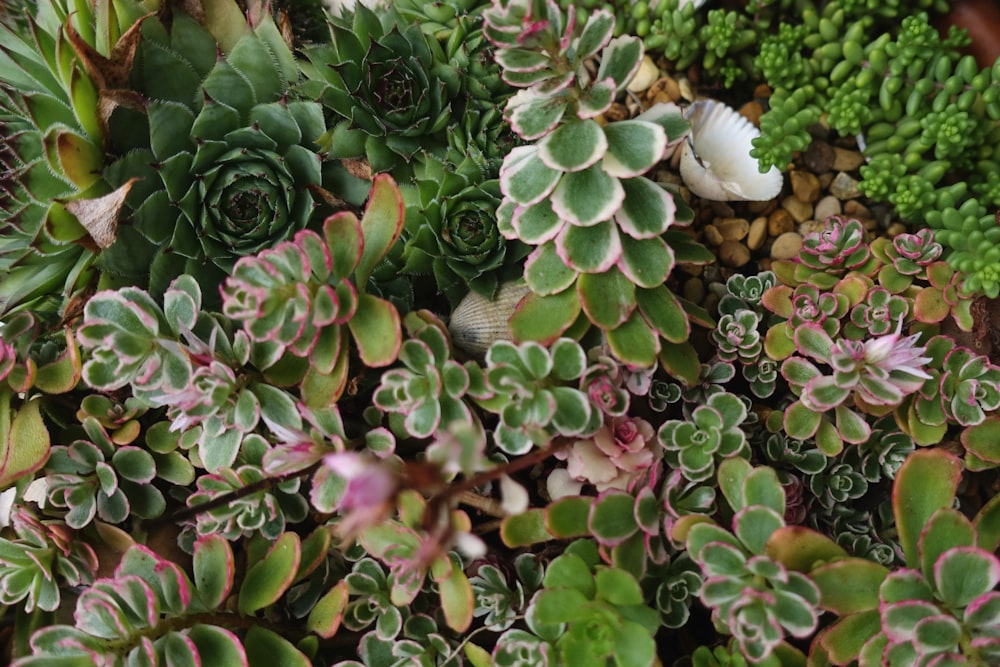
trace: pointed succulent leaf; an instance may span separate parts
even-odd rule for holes
[[[601,80],[609,76],[614,80],[616,87],[620,90],[634,77],[640,66],[644,51],[642,41],[635,37],[624,35],[611,40],[603,52],[596,79]]]
[[[560,171],[549,168],[539,157],[539,150],[537,146],[523,146],[512,149],[506,156],[499,172],[500,183],[503,194],[521,205],[531,205],[539,202],[548,196],[559,182],[562,175]]]
[[[220,608],[232,589],[235,563],[233,554],[229,541],[219,535],[205,535],[196,540],[194,548],[193,564],[194,584],[202,600],[209,609]]]
[[[361,225],[364,239],[362,255],[356,269],[356,283],[361,288],[366,284],[376,265],[384,258],[401,234],[404,220],[404,206],[401,193],[395,181],[387,174],[378,174],[373,181],[368,201],[361,221]]]
[[[574,226],[589,227],[610,219],[615,212],[622,206],[626,193],[620,181],[604,172],[599,165],[592,165],[582,170],[563,174],[551,195],[552,208],[561,219],[567,221]]]
[[[673,343],[681,343],[687,340],[690,330],[690,324],[682,306],[675,295],[664,284],[651,289],[637,289],[635,295],[637,306],[643,317],[656,332],[665,339]]]
[[[238,606],[241,614],[250,614],[275,602],[284,594],[293,582],[301,557],[301,541],[296,533],[287,532],[280,537],[262,559],[249,567],[239,591]]]
[[[346,609],[349,598],[347,581],[341,580],[317,602],[309,614],[306,626],[309,631],[314,632],[321,637],[328,638],[334,636],[339,628]]]
[[[921,532],[936,510],[950,506],[955,495],[962,470],[961,461],[953,455],[941,449],[922,449],[910,454],[897,473],[892,494],[893,509],[899,536],[899,541],[905,555],[907,567],[917,567],[919,563],[918,541]]]
[[[659,338],[638,312],[633,312],[629,318],[619,326],[606,332],[609,345],[615,357],[625,363],[640,368],[649,368],[655,365],[657,357],[661,348]]]
[[[258,625],[251,627],[246,636],[244,644],[248,658],[248,667],[273,667],[280,664],[284,667],[311,667],[312,661],[308,658],[290,642],[279,635]]]
[[[539,149],[538,156],[545,165],[552,169],[564,172],[574,172],[583,170],[593,165],[603,157],[608,147],[608,142],[600,125],[595,120],[572,120],[563,124],[542,139],[538,144]]]
[[[4,384],[0,389],[0,488],[5,488],[41,468],[49,457],[50,445],[50,437],[40,412],[41,400],[31,400],[15,410],[11,408],[12,390]]]

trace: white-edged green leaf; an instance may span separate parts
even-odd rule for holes
[[[604,221],[587,228],[568,224],[557,237],[555,243],[558,254],[565,264],[582,273],[600,273],[608,270],[618,262],[622,251],[621,243],[616,226],[609,221]]]
[[[576,46],[575,56],[580,62],[594,55],[610,41],[613,35],[615,26],[615,16],[610,12],[604,9],[595,12],[588,17]]]
[[[545,165],[539,157],[537,146],[519,146],[511,150],[507,155],[499,171],[499,177],[502,194],[519,204],[530,205],[538,202],[550,195],[562,176],[561,172],[552,169]]]
[[[538,95],[507,109],[505,113],[513,131],[527,141],[533,141],[543,136],[554,128],[562,118],[567,108],[566,97],[560,96],[541,97]],[[517,151],[516,147],[511,152]]]
[[[648,288],[655,288],[665,282],[674,265],[674,255],[672,249],[660,238],[637,240],[627,235],[619,235],[622,243],[622,256],[617,266],[627,278],[639,287]]]
[[[603,158],[602,166],[607,173],[620,178],[631,178],[643,174],[662,159],[667,143],[666,133],[662,127],[654,123],[636,120],[628,120],[608,124],[603,129],[609,147]]]
[[[559,293],[569,287],[577,277],[577,271],[567,265],[559,255],[554,242],[549,242],[539,247],[530,254],[525,264],[524,275],[526,281],[532,291],[542,296],[546,296]]]
[[[625,194],[622,206],[615,214],[615,221],[624,232],[635,239],[645,239],[657,237],[664,233],[674,221],[677,208],[673,195],[657,184],[643,177],[619,180]]]
[[[603,157],[608,147],[608,142],[601,127],[595,120],[571,120],[561,125],[538,143],[539,157],[548,167],[565,172],[573,172],[582,170],[594,164]]]
[[[636,74],[641,63],[644,52],[642,41],[636,37],[623,35],[610,41],[607,47],[603,52],[601,62],[596,79],[612,78],[620,91]]]
[[[530,245],[541,245],[554,238],[565,223],[559,217],[552,209],[550,200],[545,199],[529,206],[517,206],[513,210],[510,222],[511,226],[516,232],[518,239]]]
[[[583,310],[594,324],[603,329],[611,329],[619,325],[629,317],[636,307],[636,287],[619,270],[612,269],[603,273],[581,274],[577,282],[577,288]]]
[[[604,172],[599,165],[593,165],[583,170],[564,174],[551,194],[552,208],[560,218],[575,226],[588,227],[610,219],[621,207],[625,197],[625,191],[620,181]]]

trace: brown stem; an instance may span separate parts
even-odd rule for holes
[[[508,514],[503,508],[501,503],[492,498],[485,497],[470,491],[460,492],[457,499],[459,503],[473,507],[485,513],[498,518],[505,518]]]

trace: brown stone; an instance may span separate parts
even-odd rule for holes
[[[852,171],[858,169],[864,162],[864,157],[860,152],[836,147],[834,149],[834,159],[832,169],[836,171]]]
[[[715,225],[709,224],[704,227],[703,234],[705,241],[714,246],[719,246],[723,243],[724,239],[717,227]]]
[[[756,101],[750,101],[742,106],[739,110],[739,113],[747,119],[750,123],[756,127],[759,127],[760,118],[763,114],[763,109],[761,104]]]
[[[825,221],[829,216],[841,214],[842,210],[841,202],[835,197],[831,195],[827,195],[819,200],[815,205],[814,214],[815,219],[819,221]]]
[[[811,203],[802,201],[797,197],[793,195],[783,199],[781,203],[782,208],[789,213],[796,223],[800,223],[813,217],[813,207]]]
[[[858,181],[842,171],[837,173],[830,185],[830,193],[842,201],[859,197],[861,193],[858,188]]]
[[[776,260],[781,259],[790,259],[796,257],[800,251],[802,247],[803,238],[798,232],[787,232],[775,239],[771,248],[771,258]]]
[[[769,236],[776,237],[782,234],[794,230],[795,222],[790,213],[781,207],[772,212],[768,218],[767,227]]]
[[[750,225],[747,240],[748,247],[752,250],[759,250],[763,245],[767,238],[768,222],[767,218],[762,216],[755,219]]]
[[[740,242],[727,240],[723,242],[719,248],[718,255],[721,262],[726,266],[733,268],[741,267],[750,261],[751,255],[750,250]]]
[[[890,237],[894,237],[906,232],[907,230],[906,226],[898,222],[890,224],[886,231],[886,235]]]
[[[809,203],[815,202],[819,198],[820,190],[820,185],[819,180],[815,174],[807,171],[794,170],[789,174],[794,195],[801,201]]]
[[[723,218],[716,220],[714,224],[724,240],[740,241],[746,237],[749,231],[750,224],[747,220],[740,218]]]
[[[844,202],[843,209],[844,214],[852,218],[861,219],[873,219],[872,212],[865,206],[856,200],[849,200]]]
[[[683,294],[685,298],[699,305],[704,299],[706,290],[703,281],[699,278],[695,277],[691,277],[684,282],[683,289]]]
[[[678,102],[681,98],[681,92],[680,87],[677,81],[671,77],[667,76],[663,76],[656,80],[652,84],[645,93],[646,98],[651,102]]]
[[[828,143],[822,141],[814,140],[810,145],[803,155],[803,160],[806,167],[811,171],[818,174],[829,171],[833,168],[835,157],[835,148]]]

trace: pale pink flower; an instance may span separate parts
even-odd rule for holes
[[[566,491],[571,490],[575,486],[571,481],[593,484],[600,492],[611,488],[625,490],[631,481],[648,469],[659,458],[660,450],[656,445],[655,428],[644,419],[624,416],[612,418],[590,438],[576,441],[567,449],[556,453],[556,457],[567,461],[567,479],[558,478],[558,484],[549,486]]]

